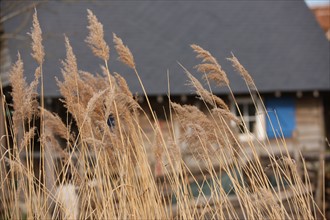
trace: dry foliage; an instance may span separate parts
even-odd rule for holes
[[[62,64],[63,81],[57,81],[62,97],[62,101],[77,128],[74,135],[71,123],[44,109],[36,100],[36,89],[42,70],[41,66],[44,56],[40,26],[35,12],[33,19],[32,38],[32,55],[39,64],[34,81],[29,86],[25,81],[23,73],[23,62],[19,55],[17,62],[13,66],[10,74],[13,91],[13,116],[6,119],[9,123],[4,137],[7,141],[9,149],[0,158],[1,164],[6,167],[5,176],[1,171],[1,219],[58,219],[62,218],[83,219],[196,219],[204,218],[217,219],[313,219],[321,212],[313,199],[310,182],[304,182],[298,174],[297,167],[284,146],[277,146],[283,157],[277,158],[266,143],[249,143],[250,155],[246,146],[237,139],[237,126],[243,119],[232,114],[224,101],[204,88],[200,82],[184,68],[187,75],[199,98],[205,102],[208,112],[203,112],[195,106],[178,104],[170,101],[171,113],[167,122],[169,133],[167,138],[157,122],[157,117],[154,113],[148,120],[154,140],[150,139],[142,128],[139,115],[146,114],[135,100],[124,78],[117,73],[111,74],[108,67],[109,47],[104,40],[103,27],[94,14],[88,9],[88,26],[89,34],[86,40],[94,55],[104,60],[103,75],[93,74],[78,69],[77,61],[68,38],[64,39],[66,47],[66,57]],[[197,66],[197,70],[205,74],[207,80],[215,80],[219,85],[228,87],[231,92],[228,78],[217,61],[210,53],[199,46],[191,45],[193,49],[202,60]],[[114,45],[121,61],[133,69],[137,76],[146,95],[147,94],[137,72],[132,53],[114,33]],[[231,57],[232,64],[242,75],[248,86],[254,85],[252,78],[238,61],[236,57]],[[261,148],[268,158],[270,166],[263,164],[257,152],[257,147]],[[34,160],[32,156],[35,143],[40,144],[40,159]],[[39,127],[44,127],[43,132],[39,133],[36,120],[41,115]],[[4,100],[0,105],[4,110],[8,108],[8,104]],[[190,160],[185,159],[185,154],[190,154]],[[192,168],[191,161],[198,165]],[[309,175],[304,171],[305,180]],[[271,182],[270,177],[274,178],[275,183]],[[231,183],[226,185],[225,178]],[[146,96],[151,111],[151,106]],[[181,133],[175,133],[179,129]]]

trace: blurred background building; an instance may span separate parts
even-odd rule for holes
[[[193,68],[198,62],[189,45],[195,43],[210,51],[218,60],[227,74],[249,130],[249,133],[238,133],[239,138],[243,142],[252,137],[258,141],[264,141],[267,135],[275,143],[275,137],[284,136],[290,150],[300,149],[307,155],[321,152],[326,146],[325,137],[330,138],[330,83],[329,60],[330,18],[329,5],[300,1],[256,1],[211,1],[207,2],[191,1],[155,1],[47,1],[41,2],[21,1],[1,1],[0,31],[1,59],[1,82],[6,100],[10,102],[10,86],[8,80],[9,67],[16,60],[18,50],[24,62],[25,75],[29,83],[33,78],[36,65],[30,55],[31,51],[30,47],[31,41],[27,34],[30,30],[34,8],[36,7],[43,34],[46,56],[44,66],[45,93],[46,107],[65,118],[66,114],[65,110],[59,101],[60,94],[56,84],[55,77],[62,79],[60,60],[65,58],[64,34],[69,37],[78,61],[79,68],[95,74],[100,72],[100,62],[92,54],[84,41],[87,35],[87,9],[91,9],[104,26],[106,40],[111,47],[110,65],[111,71],[116,71],[125,77],[132,92],[140,94],[139,103],[147,109],[139,83],[132,71],[117,61],[112,44],[112,32],[120,36],[132,51],[144,85],[159,119],[160,126],[166,126],[164,110],[168,112],[168,85],[172,101],[196,105],[203,109],[201,100],[196,99],[191,87],[186,86],[187,78],[177,61],[190,70],[200,80],[201,76]],[[233,52],[250,73],[262,96],[270,117],[270,122],[263,112],[258,112],[249,98],[249,92],[243,81],[226,59]],[[234,114],[238,114],[227,89],[212,86],[213,93],[225,99]],[[1,138],[5,121],[3,114],[11,114],[1,112]],[[270,126],[272,122],[275,127],[275,134]]]
[[[8,75],[9,66],[16,58],[18,50],[24,62],[25,74],[29,82],[33,79],[35,65],[30,54],[30,37],[26,34],[30,31],[32,8],[37,7],[46,53],[44,68],[45,72],[45,98],[47,107],[65,116],[58,99],[60,95],[56,84],[55,77],[62,79],[59,61],[65,57],[64,33],[70,38],[80,69],[93,73],[100,72],[99,61],[92,55],[84,41],[87,35],[86,9],[90,8],[104,25],[106,39],[111,46],[112,31],[120,36],[133,52],[142,80],[160,120],[164,119],[163,108],[168,106],[166,97],[168,92],[167,72],[169,76],[169,83],[172,100],[201,106],[190,87],[186,86],[187,78],[178,61],[194,73],[193,67],[199,62],[188,45],[195,43],[210,51],[217,59],[227,73],[233,90],[238,96],[238,101],[249,129],[253,136],[263,140],[267,134],[271,138],[276,137],[264,113],[256,111],[251,100],[247,99],[248,89],[226,59],[233,52],[251,74],[264,100],[277,134],[280,135],[280,127],[276,121],[275,110],[289,147],[300,143],[300,148],[307,152],[324,147],[324,137],[330,133],[329,124],[329,95],[330,82],[329,69],[329,44],[325,33],[329,33],[329,6],[318,5],[310,10],[303,1],[291,1],[211,2],[151,2],[81,1],[17,2],[1,1],[1,81],[5,91],[9,92]],[[116,60],[116,54],[111,50],[110,66],[112,71],[118,72],[125,77],[132,92],[142,94],[140,85],[132,72]],[[227,101],[233,112],[237,114],[225,88],[213,87],[212,91]],[[245,141],[249,134],[240,134],[241,141]],[[194,74],[197,78],[201,79],[201,74]],[[141,97],[141,105],[146,105]]]

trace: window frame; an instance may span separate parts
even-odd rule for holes
[[[255,114],[254,116],[250,116],[248,110],[248,105],[250,104],[254,105],[254,103],[251,97],[247,97],[235,97],[235,101],[237,102],[237,105],[244,105],[243,109],[240,109],[243,119],[246,124],[249,131],[250,132],[244,133],[240,133],[238,130],[238,137],[240,141],[245,142],[256,140],[264,140],[266,137],[266,127],[265,114],[264,112],[262,103],[258,98],[254,97],[253,98],[257,106],[256,106],[255,110]],[[236,113],[236,105],[233,99],[231,97],[230,100],[230,111],[240,119],[241,119],[240,115]],[[251,130],[252,128],[249,127],[249,123],[250,121],[254,121],[255,122],[254,127],[252,133]],[[236,124],[233,122],[230,123],[234,126]]]

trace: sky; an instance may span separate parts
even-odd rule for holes
[[[330,0],[305,0],[305,1],[309,7],[317,6],[321,5],[325,5],[329,4],[328,5],[330,4]]]

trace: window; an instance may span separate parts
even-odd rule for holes
[[[246,126],[246,130],[242,124],[240,128],[239,129],[239,139],[242,141],[248,141],[250,137],[250,139],[258,138],[260,140],[264,139],[265,135],[265,122],[264,115],[261,110],[262,108],[260,101],[256,100],[255,99],[257,107],[254,104],[251,98],[236,98],[236,100],[238,107],[239,108],[245,124]],[[231,111],[239,118],[241,118],[238,110],[237,107],[234,102],[232,102],[231,107]]]
[[[251,104],[248,99],[245,102],[241,101],[238,105],[239,108],[242,115],[248,131],[252,133],[254,132],[254,130],[256,122],[256,117],[255,112],[256,114],[256,109],[252,102]],[[238,116],[240,116],[239,112],[236,106],[235,107],[235,114]],[[240,128],[240,133],[243,133],[244,131],[243,126],[241,130]]]

